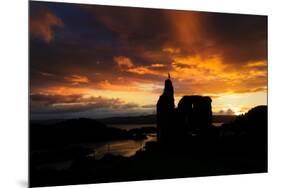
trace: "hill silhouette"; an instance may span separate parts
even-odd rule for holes
[[[105,124],[156,124],[157,122],[156,114],[152,114],[150,115],[132,116],[117,117],[113,117],[98,119],[97,120]],[[236,115],[213,115],[212,118],[213,123],[227,123],[233,121],[236,117]]]
[[[81,118],[79,119],[73,119],[57,122],[59,123],[45,125],[33,123],[30,124],[30,137],[31,149],[40,148],[51,147],[49,148],[56,147],[77,143],[93,143],[103,141],[113,140],[128,139],[133,139],[137,138],[130,133],[124,130],[116,128],[108,127],[104,124],[98,121],[91,119]]]
[[[95,120],[106,125],[112,125],[123,124],[121,125],[130,124],[156,124],[157,122],[156,114],[150,114],[150,115],[130,116],[123,116],[119,117],[119,116],[114,117],[110,117],[97,119],[93,119],[91,120]],[[213,123],[228,123],[232,121],[236,118],[236,115],[213,115],[212,117]],[[31,124],[49,125],[54,124],[68,120],[70,119],[52,119],[50,120],[31,120]]]

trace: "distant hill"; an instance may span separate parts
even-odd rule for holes
[[[213,115],[212,120],[214,122],[219,122],[228,123],[235,120],[237,116],[235,115]]]
[[[112,117],[108,118],[98,119],[97,120],[105,124],[156,124],[156,115],[153,114],[153,115],[134,116],[130,117]]]
[[[79,119],[73,119],[62,121],[52,124],[42,124],[30,123],[30,142],[32,148],[36,148],[53,147],[57,146],[81,143],[92,143],[102,141],[112,140],[129,139],[133,139],[132,135],[130,135],[127,131],[115,128],[108,127],[104,124],[98,121],[91,119],[81,118]]]
[[[106,125],[109,124],[113,125],[114,124],[156,124],[156,115],[154,114],[150,114],[152,115],[133,116],[121,117],[111,117],[107,118],[97,119],[96,120]],[[234,120],[238,116],[232,115],[213,115],[213,122],[224,123],[228,123]],[[39,124],[46,125],[59,123],[65,121],[64,119],[55,119],[53,120],[31,120],[31,123],[34,124]]]
[[[99,119],[97,120],[105,124],[156,124],[156,115],[154,114],[150,115],[139,116],[129,117],[115,117]],[[236,116],[234,115],[213,115],[213,122],[227,123],[232,121],[235,120]]]

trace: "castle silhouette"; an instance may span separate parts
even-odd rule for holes
[[[207,129],[211,127],[212,123],[212,115],[211,98],[207,96],[191,95],[187,96],[183,96],[179,102],[177,108],[175,108],[174,99],[174,90],[172,82],[170,78],[170,74],[168,74],[168,79],[165,80],[165,84],[163,94],[159,98],[157,105],[157,132],[158,142],[167,144],[170,143],[174,143],[180,141],[185,141],[186,138],[191,135],[204,133]]]

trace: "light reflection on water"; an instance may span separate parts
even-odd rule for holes
[[[127,131],[132,129],[139,128],[152,127],[156,128],[158,126],[155,124],[113,124],[109,125],[106,126],[116,128],[127,130]]]
[[[147,134],[147,139],[141,140],[127,140],[113,141],[103,142],[96,144],[87,144],[79,145],[80,147],[87,148],[93,150],[93,153],[92,153],[86,156],[90,157],[94,157],[93,158],[98,160],[103,158],[105,154],[111,154],[117,156],[130,157],[135,155],[137,151],[142,150],[144,150],[145,144],[152,141],[157,141],[157,138],[156,133],[150,133],[152,134]],[[70,168],[74,161],[70,160],[65,160],[67,161],[50,162],[39,164],[35,167],[38,169],[46,169],[61,170],[65,170]]]
[[[105,154],[111,154],[117,156],[130,157],[135,155],[137,151],[142,150],[144,150],[146,142],[152,142],[157,140],[156,134],[154,133],[152,133],[147,135],[147,139],[143,140],[127,140],[113,141],[101,143],[94,145],[92,145],[92,148],[96,151],[88,156],[90,156],[93,157],[98,160],[104,157]]]
[[[212,123],[214,127],[221,127],[223,124],[223,122],[214,122]]]
[[[94,149],[94,153],[93,153],[87,156],[93,157],[98,160],[103,158],[105,154],[111,154],[117,156],[130,157],[135,155],[137,151],[146,149],[145,148],[145,144],[148,142],[153,142],[157,141],[157,138],[156,133],[151,133],[146,135],[148,139],[142,140],[127,140],[113,141],[105,142],[97,144],[91,144],[90,149]],[[145,127],[156,127],[156,125],[154,124],[138,124],[134,125],[130,124],[131,125],[109,125],[109,127],[111,127],[123,129],[127,130],[127,131],[131,129]],[[220,123],[213,123],[213,125],[218,127],[222,125],[221,121]]]

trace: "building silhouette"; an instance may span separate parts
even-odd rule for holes
[[[159,143],[172,143],[180,141],[184,141],[188,135],[195,133],[199,134],[204,131],[211,126],[212,122],[212,110],[211,103],[212,101],[210,97],[197,95],[183,96],[179,102],[177,108],[175,108],[174,99],[174,90],[172,82],[169,73],[168,75],[168,79],[165,80],[165,84],[163,94],[159,98],[157,105],[157,125],[158,135],[157,133]]]
[[[158,133],[157,131],[158,141],[161,142],[168,142],[166,141],[173,139],[170,137],[172,137],[171,133],[169,133],[171,126],[174,123],[175,119],[174,117],[175,115],[174,95],[174,91],[173,87],[172,82],[170,79],[170,75],[168,75],[168,79],[166,81],[165,79],[165,84],[163,93],[160,97],[157,103],[157,127]]]

